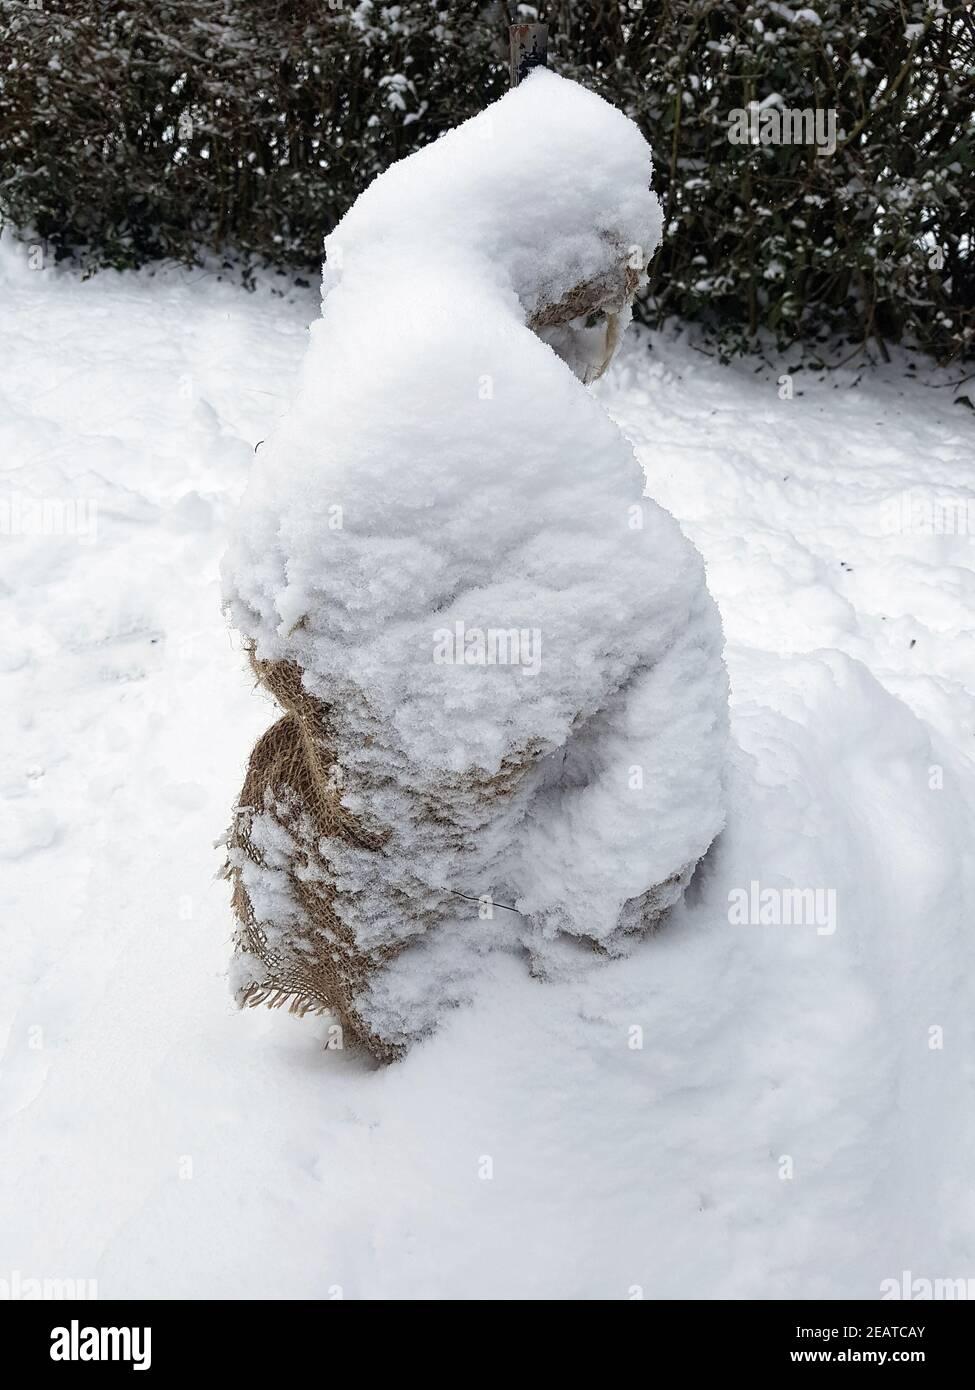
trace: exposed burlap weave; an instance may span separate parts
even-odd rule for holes
[[[364,953],[351,930],[334,911],[335,883],[321,849],[321,838],[335,838],[369,851],[380,852],[384,836],[366,830],[341,804],[341,781],[329,735],[329,709],[303,687],[300,669],[290,661],[262,662],[251,653],[251,662],[258,679],[287,712],[254,746],[228,840],[229,858],[226,872],[233,885],[232,903],[238,922],[236,948],[262,964],[265,979],[248,984],[238,997],[241,1005],[279,1007],[287,1003],[294,1014],[334,1012],[352,1038],[362,1041],[382,1060],[390,1060],[397,1052],[371,1033],[355,1005],[368,976],[403,947],[388,947]],[[244,879],[242,860],[267,869],[263,850],[251,838],[255,815],[271,815],[290,835],[296,848],[287,873],[297,912],[288,925],[287,944],[269,944],[267,924],[258,921]]]
[[[642,263],[638,267],[632,264],[630,255],[621,252],[618,260],[603,275],[575,287],[555,302],[540,306],[528,319],[529,329],[546,337],[546,331],[579,323],[602,321],[604,325],[604,340],[600,360],[592,364],[583,377],[587,385],[600,377],[608,367],[619,345],[623,312],[629,308],[643,277],[645,268]]]

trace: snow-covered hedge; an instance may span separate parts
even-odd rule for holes
[[[657,187],[665,206],[665,235],[645,313],[705,318],[731,351],[764,325],[785,341],[839,331],[876,340],[911,336],[945,357],[972,345],[975,28],[967,5],[914,0],[819,0],[810,5],[767,0],[680,0],[665,6],[621,0],[613,4],[548,4],[554,65],[631,113],[658,152]],[[462,0],[294,0],[140,0],[92,5],[89,0],[1,0],[0,203],[16,226],[33,229],[59,251],[82,250],[92,265],[130,265],[161,257],[192,258],[200,246],[232,249],[294,269],[317,266],[322,240],[375,174],[500,96],[507,82],[501,8]],[[813,144],[732,143],[731,117],[754,101],[773,111],[835,113],[836,150],[818,155]]]

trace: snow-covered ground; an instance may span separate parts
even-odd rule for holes
[[[675,514],[703,553],[725,624],[735,743],[728,827],[662,933],[578,982],[538,984],[515,956],[488,957],[478,998],[392,1068],[323,1047],[329,1020],[232,1009],[225,978],[233,923],[217,850],[252,742],[274,717],[222,621],[217,570],[227,523],[259,443],[286,406],[318,291],[250,294],[197,272],[94,277],[28,269],[25,248],[0,242],[3,692],[6,734],[0,797],[4,940],[0,1098],[0,1276],[97,1278],[100,1296],[591,1297],[879,1297],[883,1279],[975,1277],[972,1123],[975,578],[972,418],[948,388],[911,381],[902,362],[877,373],[794,376],[794,398],[780,398],[782,364],[721,367],[680,337],[636,338],[597,391],[638,448],[652,495]],[[739,896],[792,887],[819,891],[804,925],[740,924]]]

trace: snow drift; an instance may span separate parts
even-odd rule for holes
[[[502,946],[526,950],[539,974],[561,973],[574,961],[573,940],[616,954],[674,903],[721,826],[727,695],[719,617],[705,586],[702,561],[670,515],[643,496],[643,474],[627,441],[583,386],[610,357],[661,226],[648,146],[630,120],[579,86],[541,70],[480,115],[377,178],[326,241],[323,317],[314,327],[291,411],[257,456],[224,569],[228,608],[261,677],[287,713],[255,750],[229,842],[239,933],[233,984],[239,1000],[331,1009],[381,1057],[393,1056],[468,992],[480,952]]]

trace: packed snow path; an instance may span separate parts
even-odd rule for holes
[[[534,983],[517,957],[490,957],[478,996],[400,1064],[378,1072],[352,1053],[323,1050],[329,1022],[232,1008],[225,981],[232,922],[216,849],[253,740],[275,716],[248,676],[220,615],[217,570],[227,520],[259,442],[286,405],[318,296],[248,294],[200,273],[77,278],[28,268],[24,248],[0,244],[3,688],[6,736],[1,793],[5,929],[0,1090],[0,1276],[97,1279],[99,1296],[877,1297],[884,1278],[975,1276],[975,1199],[971,1193],[973,722],[975,597],[972,417],[949,390],[912,383],[901,364],[877,374],[794,377],[794,398],[780,399],[781,362],[723,368],[679,339],[636,339],[598,391],[639,449],[652,495],[675,514],[703,553],[725,624],[735,740],[728,827],[669,926],[632,955],[563,985]],[[728,905],[771,889],[769,914],[789,887],[812,890],[813,918],[799,925],[733,924]],[[946,515],[968,522],[967,535],[940,535]]]

